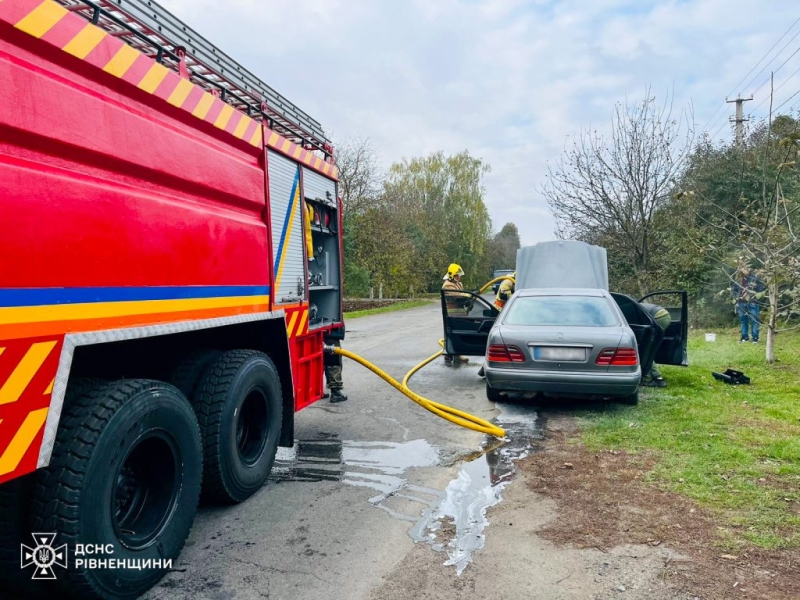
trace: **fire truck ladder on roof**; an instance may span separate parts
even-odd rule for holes
[[[167,67],[190,79],[194,83],[252,118],[265,121],[270,129],[306,149],[321,152],[328,161],[333,150],[319,122],[311,117],[152,0],[56,0],[68,10],[77,14]]]

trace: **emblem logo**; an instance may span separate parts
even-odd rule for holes
[[[33,533],[32,536],[35,544],[34,548],[21,544],[21,569],[34,565],[35,569],[32,576],[32,580],[52,580],[57,578],[52,566],[57,565],[67,569],[67,544],[56,547],[52,546],[56,537],[56,533]]]

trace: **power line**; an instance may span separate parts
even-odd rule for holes
[[[769,83],[772,77],[770,76],[765,79],[758,87],[753,90],[752,94],[754,95],[762,89],[765,85]]]
[[[742,79],[739,83],[738,82],[727,96],[731,96],[741,84],[761,63],[793,28],[800,20],[799,16],[792,24],[784,33],[773,45],[761,58]],[[722,102],[712,114],[704,125],[700,130],[705,130],[714,118],[719,111],[719,109],[725,106],[725,102]],[[774,60],[774,56],[770,61]],[[759,74],[764,71],[762,70]],[[796,33],[795,37],[798,35]]]
[[[793,98],[799,94],[800,94],[800,89],[790,96],[781,104],[778,107],[774,108],[772,112],[774,113],[776,112],[785,105]]]
[[[785,48],[789,46],[792,42],[796,38],[800,35],[800,29],[795,34],[781,49],[762,69],[745,87],[749,87],[764,70],[782,53]],[[777,69],[770,74],[770,75],[755,91],[759,90],[772,80],[774,79],[774,75],[784,66],[788,63],[788,61],[800,52],[800,47],[798,47],[781,65],[777,67]],[[789,81],[793,75],[797,73],[800,69],[799,69],[788,78],[777,88],[772,91],[771,94],[774,98],[774,93]],[[756,110],[761,106],[768,100],[770,96],[768,96],[752,109],[754,111]],[[721,129],[721,125],[715,132],[715,135]],[[796,23],[800,18],[794,22]],[[781,37],[785,37],[786,33],[785,35]]]
[[[800,29],[795,34],[778,52],[771,60],[762,67],[761,71],[755,75],[745,87],[746,88],[750,87],[754,82],[768,67],[772,63],[800,34]],[[789,58],[798,52],[796,51]],[[800,48],[797,49],[800,50]]]
[[[771,75],[765,79],[763,83],[756,88],[752,93],[754,95],[763,88],[766,84],[770,82],[774,75],[778,73],[781,69],[784,66],[800,51],[800,47],[798,47],[778,68],[771,72]],[[788,77],[789,79],[800,70],[800,69]],[[775,91],[777,91],[778,87]]]
[[[777,92],[790,81],[791,81],[794,76],[800,73],[800,68],[799,68],[785,79],[778,87],[774,89],[773,94]],[[768,100],[770,96],[768,94],[762,101],[753,108],[753,112],[754,111],[761,107]],[[763,83],[761,87],[763,87]]]
[[[758,66],[761,62],[780,42],[794,27],[800,20],[799,16],[792,24],[784,33],[773,45],[758,62],[742,79],[734,88],[728,95],[732,95],[741,84]],[[775,59],[791,41],[795,39],[800,32],[799,30],[793,37],[769,62]],[[753,78],[755,79],[764,70],[769,63],[762,68],[762,71]]]
[[[799,46],[792,54],[783,61],[760,86],[756,89],[754,93],[758,91],[768,83],[774,79],[774,75],[796,55],[800,52]],[[763,68],[756,76],[760,75],[767,66],[780,55],[785,48],[800,34],[800,29]],[[791,80],[793,76],[800,72],[800,67],[788,77],[776,88],[772,90],[771,94],[773,98],[775,93],[782,87]],[[757,110],[771,97],[769,95],[753,108],[753,112]],[[713,138],[720,130],[724,124],[724,122],[715,130]],[[750,82],[755,81],[755,76]],[[777,111],[779,107],[772,110]]]
[[[798,47],[778,68],[773,71],[773,75],[774,74],[780,71],[783,66],[793,57],[799,52],[800,52],[800,47]]]

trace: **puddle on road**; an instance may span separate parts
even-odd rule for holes
[[[486,514],[487,509],[499,503],[506,485],[512,481],[515,470],[514,462],[529,455],[543,435],[543,428],[538,416],[529,405],[497,404],[503,411],[495,421],[507,431],[507,438],[503,441],[487,436],[481,450],[457,460],[462,463],[457,477],[441,490],[411,484],[405,476],[407,469],[440,465],[443,461],[439,450],[422,439],[402,443],[341,441],[336,439],[301,441],[292,449],[280,449],[271,478],[281,481],[341,481],[349,485],[368,488],[380,492],[368,501],[395,518],[410,523],[409,535],[414,541],[427,543],[436,551],[448,553],[447,565],[453,565],[459,576],[471,561],[473,553],[484,546],[484,531],[489,524]]]
[[[340,481],[353,485],[365,487],[387,494],[402,488],[408,482],[401,476],[408,468],[434,466],[440,463],[438,451],[426,441],[421,439],[402,443],[341,441],[337,439],[299,441],[293,449],[279,448],[271,478],[280,481]]]
[[[514,462],[528,456],[534,448],[535,442],[543,438],[543,430],[535,413],[523,406],[503,405],[503,412],[496,422],[506,430],[507,437],[504,443],[489,437],[484,443],[484,447],[479,456],[463,464],[456,479],[452,480],[444,491],[442,501],[425,511],[409,533],[415,541],[429,543],[434,549],[448,553],[448,560],[443,564],[455,566],[458,576],[472,560],[473,553],[483,547],[485,539],[484,531],[489,524],[486,514],[487,510],[501,501],[504,488],[512,481],[515,470]]]

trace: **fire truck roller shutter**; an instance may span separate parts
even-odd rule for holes
[[[304,197],[308,199],[326,204],[332,208],[336,208],[337,204],[336,195],[336,187],[335,182],[310,169],[303,168]]]
[[[302,194],[301,190],[300,171],[298,164],[273,151],[268,151],[269,184],[269,197],[271,216],[273,259],[273,277],[274,295],[276,304],[295,302],[305,299],[305,269]],[[297,294],[300,288],[303,294]]]

